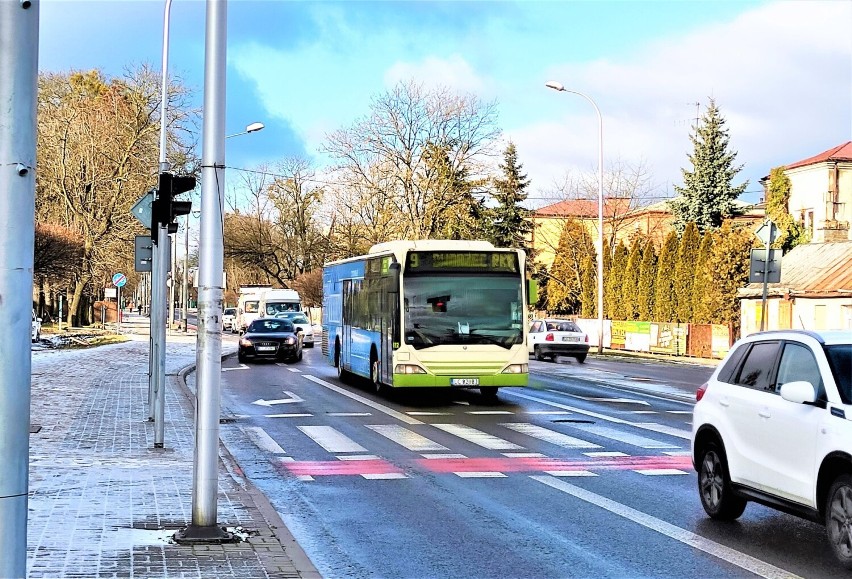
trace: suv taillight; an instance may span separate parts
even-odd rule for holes
[[[548,333],[545,338],[545,341],[554,341],[554,336],[552,333]]]
[[[704,383],[697,389],[696,394],[696,401],[700,401],[703,397],[709,385],[709,383]]]

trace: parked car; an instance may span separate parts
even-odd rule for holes
[[[37,317],[34,308],[32,311],[31,340],[31,342],[35,342],[40,341],[40,337],[41,325],[42,319]]]
[[[295,327],[298,332],[302,332],[303,336],[302,339],[304,347],[310,348],[314,348],[314,330],[312,325],[307,317],[303,312],[281,312],[275,315],[275,317],[289,320]]]
[[[232,333],[237,331],[236,326],[236,315],[237,311],[236,308],[225,308],[223,312],[223,329],[226,330],[231,331]]]
[[[302,335],[289,320],[274,318],[258,318],[250,323],[246,331],[240,339],[238,349],[238,362],[244,362],[250,359],[265,359],[298,361],[302,359]]]
[[[574,357],[580,364],[585,361],[590,347],[588,335],[574,322],[570,320],[552,319],[541,319],[532,321],[528,336],[528,348],[530,353],[534,355],[536,360],[541,361],[549,357],[554,362],[559,355]]]
[[[825,524],[830,546],[841,565],[852,570],[852,331],[820,332],[786,330],[756,333],[738,341],[707,382],[698,389],[693,413],[692,460],[698,474],[698,491],[703,508],[711,518],[725,521],[737,519],[751,501]]]

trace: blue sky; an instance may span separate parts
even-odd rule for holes
[[[672,195],[691,148],[688,136],[696,103],[714,96],[729,124],[731,144],[744,168],[738,181],[750,179],[749,191],[760,191],[758,180],[774,166],[795,162],[852,139],[852,2],[604,2],[522,2],[450,1],[320,2],[230,0],[228,8],[227,132],[236,133],[255,120],[267,125],[263,131],[227,141],[227,166],[249,168],[293,156],[311,157],[321,169],[329,161],[318,151],[326,133],[348,126],[369,112],[370,99],[402,80],[415,79],[427,86],[443,85],[497,103],[504,139],[512,139],[531,182],[532,206],[552,200],[556,182],[567,173],[595,172],[597,161],[597,122],[593,108],[581,97],[545,89],[544,82],[554,79],[593,98],[603,114],[605,162],[644,163],[660,195]],[[146,62],[160,68],[164,1],[107,1],[41,0],[40,70],[53,72],[97,68],[110,76],[119,75],[126,66]],[[169,70],[193,88],[199,106],[203,96],[205,1],[176,0],[172,3]],[[760,194],[750,193],[744,199],[755,202]]]

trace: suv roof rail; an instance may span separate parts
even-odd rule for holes
[[[748,337],[757,336],[770,336],[780,334],[791,334],[789,333],[805,335],[813,338],[823,345],[825,342],[823,337],[820,333],[811,330],[795,329],[787,329],[785,330],[767,330],[750,334]]]

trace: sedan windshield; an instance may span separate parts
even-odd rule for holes
[[[447,276],[406,276],[404,286],[404,320],[405,342],[417,349],[448,344],[493,344],[506,348],[523,343],[522,321],[523,310],[522,305],[521,280],[519,276],[499,275],[460,275]]]
[[[272,319],[253,320],[248,329],[248,333],[271,333],[294,332],[294,327],[292,323],[287,320]]]

